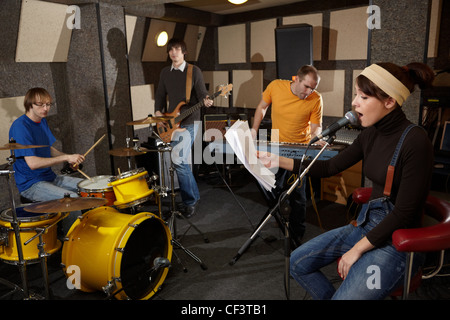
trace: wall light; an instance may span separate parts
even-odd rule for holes
[[[156,37],[156,43],[158,47],[162,47],[166,45],[168,41],[168,35],[166,31],[161,31],[163,32],[158,33]]]
[[[242,4],[248,1],[249,0],[228,0],[230,3],[238,5]]]

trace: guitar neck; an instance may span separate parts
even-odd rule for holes
[[[201,102],[199,102],[182,113],[174,119],[175,123],[179,123],[187,117],[195,112],[204,105],[202,100]],[[222,91],[221,90],[211,95],[213,96],[209,98],[211,99],[215,99],[218,95],[220,95]]]

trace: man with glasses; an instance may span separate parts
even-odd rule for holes
[[[67,193],[72,197],[78,197],[77,190],[77,184],[84,179],[63,175],[56,175],[50,167],[61,163],[66,162],[76,167],[84,161],[84,156],[80,154],[66,154],[57,150],[53,145],[56,140],[49,128],[46,118],[52,105],[52,99],[49,93],[43,88],[32,88],[27,93],[24,100],[25,114],[14,121],[10,128],[9,135],[9,140],[13,139],[16,143],[24,145],[44,145],[49,147],[19,149],[15,150],[16,160],[14,164],[15,176],[16,185],[21,196],[31,201],[36,202],[54,200],[63,198]],[[80,212],[75,212],[67,218],[63,220],[63,229],[68,229],[76,217]]]
[[[271,107],[271,117],[272,123],[271,138],[271,142],[299,143],[307,143],[314,137],[322,132],[323,101],[321,95],[316,90],[320,80],[317,69],[309,65],[305,65],[298,70],[297,75],[293,77],[292,81],[279,79],[272,81],[263,92],[261,100],[256,109],[252,129],[252,136],[256,138],[259,127],[270,105]],[[299,244],[304,234],[305,230],[304,224],[306,211],[305,179],[296,189],[289,198],[289,202],[291,209],[290,218],[290,222],[292,237],[297,244]],[[292,175],[298,173],[288,172],[280,168],[276,175],[277,186],[273,193],[278,196],[283,189],[289,188],[287,181],[294,182]],[[318,144],[324,144],[320,140]]]

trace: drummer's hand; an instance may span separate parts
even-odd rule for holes
[[[207,97],[203,99],[204,106],[208,107],[208,108],[212,106],[213,104],[213,100],[210,99],[208,95]]]
[[[83,155],[79,154],[68,154],[67,157],[68,157],[67,162],[76,170],[81,163],[84,162],[85,158]]]

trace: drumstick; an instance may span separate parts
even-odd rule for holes
[[[92,150],[96,145],[100,143],[102,139],[107,135],[105,133],[91,148],[87,151],[86,152],[84,155],[85,158],[87,154],[91,151],[92,151]]]
[[[86,156],[97,144],[101,142],[101,140],[107,135],[105,134],[89,149],[88,150],[84,155],[85,158]],[[76,164],[72,165],[72,168],[75,169],[76,165],[74,165]],[[85,174],[78,169],[77,170],[80,171],[83,175],[87,176]],[[91,180],[90,177],[89,179]]]
[[[91,181],[93,180],[89,177],[89,176],[79,169],[76,170],[79,172],[84,176]]]

